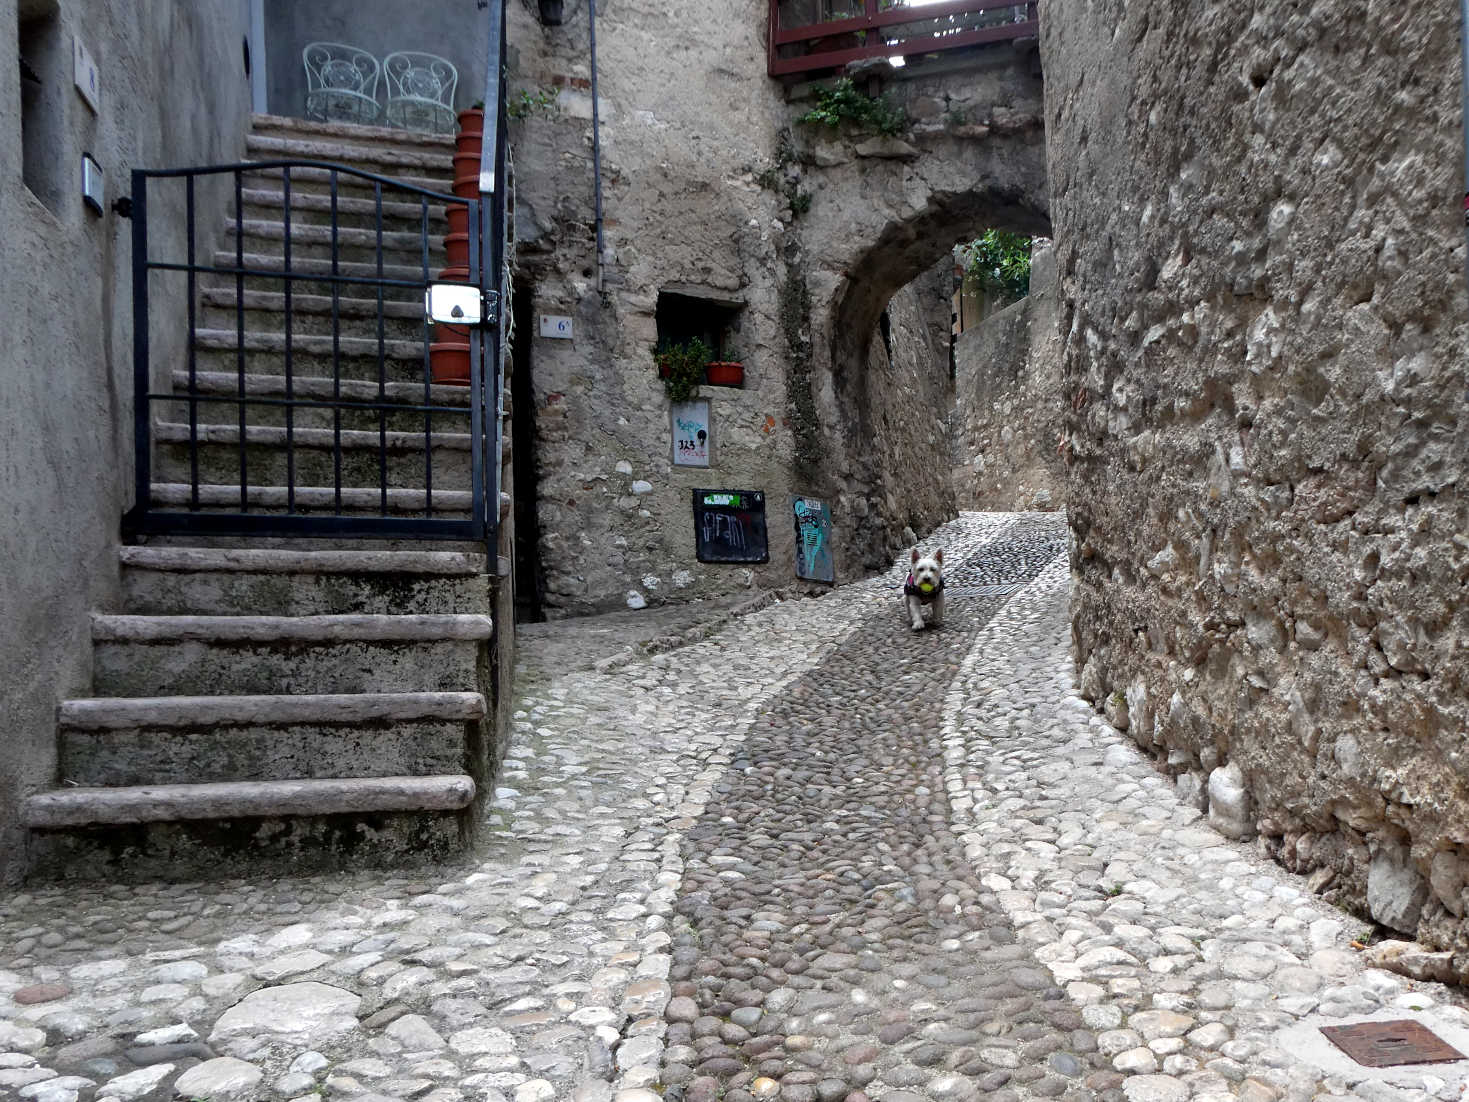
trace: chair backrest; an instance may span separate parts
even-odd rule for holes
[[[327,42],[312,42],[303,48],[303,61],[306,68],[308,93],[323,91],[353,93],[375,100],[380,74],[379,64],[372,54],[351,45]]]
[[[420,52],[398,51],[388,54],[383,60],[383,69],[386,79],[389,99],[399,98],[426,101],[452,108],[457,81],[457,71],[454,65],[442,57]]]
[[[452,133],[454,128],[454,99],[458,76],[456,67],[446,59],[428,53],[413,51],[396,51],[384,57],[382,66],[387,88],[386,117],[389,124],[411,129]]]

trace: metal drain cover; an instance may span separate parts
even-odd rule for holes
[[[1389,1067],[1407,1065],[1450,1062],[1465,1059],[1462,1054],[1417,1021],[1409,1020],[1393,1020],[1340,1026],[1323,1026],[1319,1029],[1324,1036],[1359,1064],[1369,1067]]]

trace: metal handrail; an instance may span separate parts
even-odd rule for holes
[[[782,26],[781,0],[769,0],[768,73],[772,78],[839,68],[854,61],[929,53],[1037,36],[1039,28],[1036,0],[950,0],[917,8],[898,6],[879,11],[879,0],[863,0],[863,15],[790,27]],[[1022,6],[1027,10],[1024,21],[967,29],[949,22],[955,17]],[[882,33],[898,26],[931,25],[937,33],[912,35],[901,39],[885,40]],[[806,47],[798,56],[782,56],[781,47]]]
[[[506,16],[504,0],[487,0],[488,43],[482,144],[479,177],[479,255],[472,257],[472,279],[477,279],[486,302],[496,315],[492,323],[480,329],[480,339],[472,342],[471,387],[480,400],[473,402],[472,431],[485,447],[475,451],[475,485],[485,487],[483,499],[475,501],[475,520],[483,523],[491,554],[497,546],[502,476],[501,441],[506,319],[508,315],[508,289],[504,283],[506,264],[505,249],[509,183],[505,86]],[[485,478],[479,463],[487,457],[493,477]]]

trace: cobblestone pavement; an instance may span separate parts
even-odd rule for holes
[[[1363,968],[1347,944],[1362,926],[1305,893],[1300,881],[1211,831],[1131,745],[1071,694],[1062,521],[1055,515],[968,514],[924,543],[945,546],[950,567],[948,621],[940,631],[909,632],[897,588],[905,567],[814,600],[783,601],[733,621],[712,638],[647,658],[627,649],[645,636],[571,628],[604,652],[573,662],[551,629],[526,641],[510,760],[491,812],[492,835],[469,861],[406,872],[151,886],[41,885],[0,900],[0,1097],[52,1102],[185,1099],[524,1102],[966,1099],[1295,1100],[1360,1097],[1370,1102],[1461,1097],[1451,1068],[1401,1072],[1397,1086],[1336,1066],[1318,1068],[1280,1031],[1326,1017],[1427,1011],[1441,1027],[1469,1023],[1446,990]]]

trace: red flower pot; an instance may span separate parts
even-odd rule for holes
[[[477,157],[481,155],[483,144],[483,132],[478,129],[467,131],[461,131],[455,138],[456,154],[471,154]]]
[[[468,344],[436,342],[430,345],[431,381],[436,384],[459,385],[468,385],[470,381],[470,349]]]
[[[739,387],[743,384],[744,371],[742,363],[736,362],[724,362],[716,361],[709,364],[706,370],[706,381],[711,385]]]
[[[460,131],[482,131],[483,127],[484,110],[480,108],[469,108],[457,113],[457,123]]]
[[[451,268],[463,267],[467,269],[469,262],[469,239],[467,233],[449,233],[445,239],[445,244],[447,264]]]
[[[450,266],[440,271],[437,279],[442,282],[469,283],[469,270],[467,266]]]
[[[449,235],[468,235],[468,207],[456,204],[445,207]]]
[[[453,156],[454,174],[452,192],[458,197],[471,199],[479,197],[479,183],[480,157],[479,153],[457,153]]]

